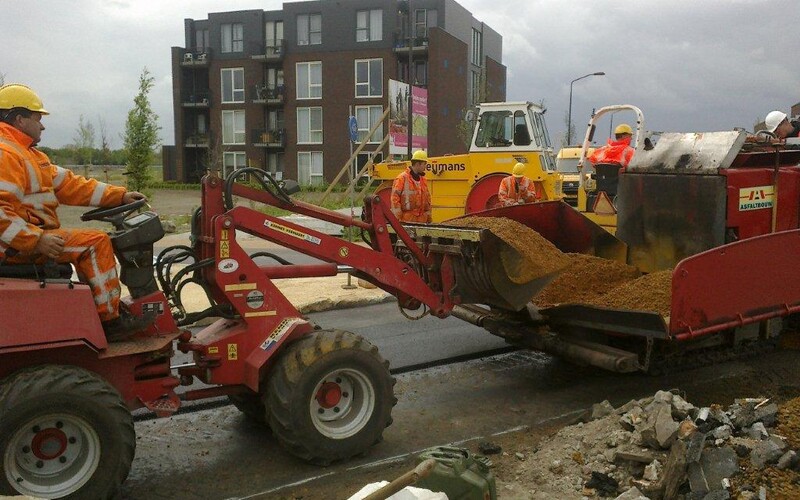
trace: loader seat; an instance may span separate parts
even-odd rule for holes
[[[14,264],[0,263],[0,277],[12,278],[31,279],[39,280],[44,278],[53,279],[68,279],[72,277],[73,271],[72,266],[66,263],[62,264],[51,263],[45,264]]]
[[[609,198],[613,200],[617,193],[617,185],[618,187],[620,165],[616,163],[597,163],[595,167],[596,191],[603,191],[607,194]]]

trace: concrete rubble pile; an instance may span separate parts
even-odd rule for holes
[[[518,453],[519,465],[515,473],[515,485],[526,484],[525,498],[615,498],[619,500],[659,499],[719,499],[796,498],[800,487],[798,450],[789,444],[798,442],[795,435],[788,439],[777,432],[778,406],[767,399],[738,399],[726,409],[716,405],[700,408],[694,406],[674,392],[660,391],[651,397],[630,402],[616,409],[607,401],[594,405],[577,424],[566,427],[541,443],[535,453],[527,457]],[[514,494],[509,483],[506,493]]]

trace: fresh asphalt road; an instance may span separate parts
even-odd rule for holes
[[[414,321],[407,319],[400,313],[396,301],[381,304],[356,308],[336,310],[310,314],[309,318],[325,329],[336,328],[353,332],[368,339],[377,346],[382,356],[389,361],[392,369],[397,369],[504,347],[508,345],[503,340],[490,334],[483,329],[453,317],[441,319],[428,315],[421,319]],[[417,315],[420,311],[408,311],[409,315]]]

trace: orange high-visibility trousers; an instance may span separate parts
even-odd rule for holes
[[[81,281],[85,282],[90,286],[101,322],[115,319],[119,314],[120,294],[120,283],[116,268],[116,263],[111,242],[109,237],[104,231],[93,229],[47,229],[44,233],[57,235],[65,240],[64,250],[56,260],[59,263],[69,263],[74,265]],[[8,263],[44,263],[47,259],[40,255],[25,255],[19,254],[8,259]]]

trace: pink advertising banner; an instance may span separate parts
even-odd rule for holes
[[[390,108],[389,123],[390,144],[389,155],[406,155],[408,151],[408,101],[409,85],[395,80],[389,80],[389,104]],[[427,89],[416,87],[411,87],[412,99],[412,111],[411,115],[412,133],[412,150],[423,149],[427,150],[428,146],[427,134],[428,114]]]

